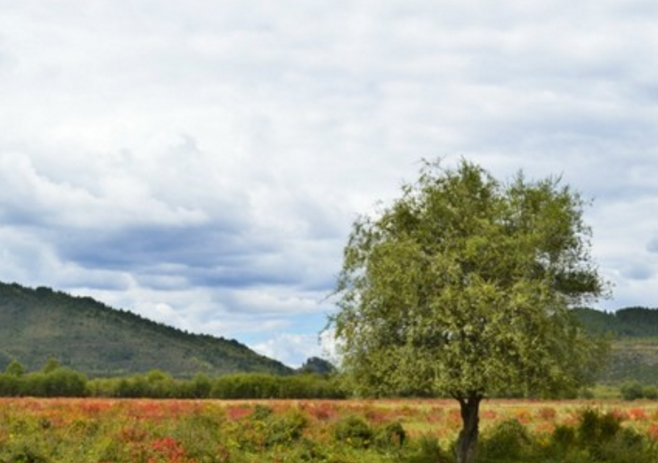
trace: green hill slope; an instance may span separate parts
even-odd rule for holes
[[[574,312],[588,331],[594,334],[608,336],[611,341],[611,353],[608,363],[601,376],[600,382],[610,384],[618,384],[635,381],[645,384],[651,384],[658,385],[658,309],[653,309],[641,307],[632,307],[610,312],[605,312],[589,309],[578,309]]]
[[[213,375],[235,372],[259,372],[277,374],[289,374],[292,370],[281,363],[258,354],[236,341],[204,335],[195,335],[148,320],[129,312],[114,309],[87,297],[75,297],[46,288],[29,289],[16,284],[0,284],[0,369],[4,369],[11,360],[16,359],[29,370],[38,369],[52,356],[63,364],[91,376],[114,376],[145,372],[159,368],[177,377],[188,377],[200,372]]]

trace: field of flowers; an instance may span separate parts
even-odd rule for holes
[[[0,399],[0,463],[94,462],[195,463],[230,462],[405,462],[414,463],[450,461],[450,446],[456,437],[461,424],[456,402],[448,400],[308,401],[266,401],[51,399]],[[493,400],[484,402],[481,411],[482,461],[613,461],[654,462],[653,454],[658,454],[658,402],[580,401],[547,402],[543,401]],[[600,441],[619,446],[617,453],[597,454]]]

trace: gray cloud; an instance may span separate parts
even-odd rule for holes
[[[647,250],[650,252],[654,253],[658,253],[658,237],[654,237],[648,244],[647,246]]]
[[[639,263],[635,263],[627,266],[623,271],[623,275],[630,280],[649,280],[656,275],[656,269],[651,266],[647,264]]]

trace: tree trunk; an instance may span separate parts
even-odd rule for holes
[[[472,394],[465,398],[457,398],[460,404],[460,408],[463,426],[458,438],[456,450],[457,463],[472,463],[475,461],[477,444],[479,432],[479,407],[482,397],[477,394]]]

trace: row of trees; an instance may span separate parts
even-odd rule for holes
[[[204,374],[197,374],[191,379],[175,379],[158,369],[145,374],[122,378],[93,379],[87,383],[87,395],[98,397],[113,397],[136,398],[140,397],[161,398],[267,399],[336,399],[345,398],[347,394],[337,379],[313,374],[302,374],[287,376],[251,373],[231,374],[212,378]]]
[[[195,398],[240,399],[264,399],[343,398],[347,395],[336,377],[311,373],[303,373],[287,376],[280,376],[265,374],[232,374],[212,378],[204,374],[199,374],[190,379],[175,379],[169,374],[158,370],[126,377],[87,379],[85,375],[60,365],[56,360],[50,359],[40,371],[26,373],[22,365],[15,361],[11,362],[0,376],[0,396],[72,397],[159,398]]]
[[[44,366],[41,371],[26,373],[23,366],[16,361],[12,361],[6,368],[5,373],[0,375],[0,396],[8,397],[23,396],[46,397],[81,397],[86,395],[87,379],[83,374],[61,366],[55,359],[50,359]]]

